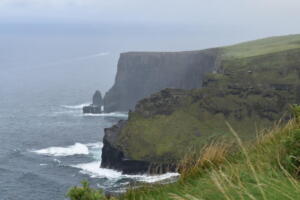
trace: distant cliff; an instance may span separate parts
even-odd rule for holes
[[[119,111],[127,111],[134,108],[135,104],[140,100],[154,93],[166,88],[176,88],[187,89],[200,88],[205,74],[212,72],[218,67],[218,60],[217,58],[219,53],[218,49],[211,49],[207,50],[199,51],[175,52],[158,53],[152,52],[130,52],[121,54],[118,64],[118,68],[115,83],[111,89],[106,94],[104,100],[105,110],[106,112]]]
[[[108,167],[128,173],[146,172],[151,173],[159,173],[176,170],[176,164],[180,162],[184,156],[192,150],[199,149],[218,138],[231,139],[232,135],[225,122],[230,124],[243,140],[254,139],[259,131],[273,126],[275,121],[280,119],[285,120],[289,117],[286,113],[290,104],[300,104],[300,35],[271,38],[250,42],[228,47],[221,48],[217,73],[210,73],[201,78],[202,88],[193,90],[165,89],[142,100],[137,104],[134,111],[129,113],[128,121],[123,121],[111,128],[105,130],[104,144],[102,156],[102,167]],[[144,74],[140,74],[141,80]],[[191,80],[187,76],[186,81]]]

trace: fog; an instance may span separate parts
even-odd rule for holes
[[[229,0],[225,1],[215,0],[206,1],[202,0],[164,0],[160,1],[132,0],[112,0],[108,1],[96,0],[0,0],[0,91],[25,91],[32,87],[39,91],[43,91],[55,88],[56,90],[69,87],[65,91],[80,89],[89,94],[96,89],[107,91],[113,84],[119,53],[127,51],[173,51],[201,49],[231,44],[264,37],[279,35],[300,33],[299,23],[300,19],[300,2],[296,0]]]

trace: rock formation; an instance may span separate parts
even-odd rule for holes
[[[99,114],[103,112],[102,108],[103,106],[103,101],[102,97],[101,92],[97,90],[94,94],[93,97],[93,103],[91,105],[83,107],[83,113],[88,114],[88,113],[93,114]]]
[[[92,105],[98,106],[102,106],[103,105],[103,101],[101,93],[98,89],[93,96],[93,101]]]

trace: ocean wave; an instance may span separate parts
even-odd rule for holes
[[[122,118],[126,118],[128,117],[128,113],[122,112],[110,112],[112,113],[108,113],[94,114],[83,114],[84,116],[88,116],[103,117],[115,117]]]
[[[134,179],[140,182],[151,183],[159,182],[176,178],[177,178],[181,175],[178,173],[165,173],[167,174],[157,175],[123,175],[122,179],[123,177]]]
[[[114,170],[108,169],[100,168],[101,162],[97,161],[93,162],[87,163],[84,163],[75,165],[71,165],[71,167],[75,168],[80,169],[80,173],[88,175],[92,178],[99,178],[116,179],[120,179],[122,175],[122,173]]]
[[[76,144],[66,147],[51,147],[43,149],[38,150],[34,150],[30,151],[32,152],[43,155],[59,157],[64,156],[82,155],[87,155],[89,154],[89,150],[86,144],[77,143]]]
[[[117,112],[105,113],[95,114],[87,113],[83,113],[82,109],[85,105],[86,106],[90,105],[90,103],[83,103],[85,104],[73,105],[62,105],[61,107],[65,108],[64,109],[53,112],[51,115],[55,117],[63,115],[65,115],[77,117],[105,117],[122,118],[128,118],[128,113],[124,112]]]
[[[172,180],[180,176],[178,173],[168,173],[160,175],[133,175],[121,174],[123,173],[112,169],[101,168],[101,156],[103,144],[104,143],[100,142],[95,143],[86,143],[88,144],[77,143],[73,145],[65,147],[51,147],[43,149],[30,151],[38,154],[56,157],[70,156],[79,155],[88,155],[89,157],[93,157],[94,161],[86,163],[81,163],[73,165],[67,165],[70,167],[79,169],[79,173],[90,176],[92,178],[105,178],[111,181],[115,182],[124,179],[129,179],[134,180],[139,182],[152,183],[170,180]],[[54,161],[61,165],[61,161],[55,158],[54,157]],[[46,164],[41,164],[39,165],[43,166]]]
[[[122,174],[122,172],[116,171],[111,169],[101,168],[100,169],[101,162],[97,161],[97,162],[84,163],[70,166],[72,167],[80,169],[80,173],[88,175],[92,178],[102,178],[113,179],[117,180],[126,179],[124,178],[135,180],[139,182],[152,183],[153,183],[180,177],[178,173],[168,173],[160,175],[130,175]]]
[[[62,105],[61,107],[69,109],[84,109],[82,108],[89,105],[92,103],[82,103],[84,104],[72,105]]]

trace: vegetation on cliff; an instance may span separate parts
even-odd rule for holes
[[[300,134],[299,107],[296,107],[298,110],[296,118],[289,121],[284,125],[276,125],[270,130],[256,139],[255,141],[249,144],[244,144],[240,139],[235,131],[229,126],[232,134],[236,139],[240,152],[231,155],[226,149],[228,145],[213,144],[204,150],[202,156],[185,170],[179,182],[172,184],[163,186],[155,185],[151,187],[146,187],[130,191],[119,199],[137,199],[186,200],[202,200],[206,199],[215,200],[237,200],[239,199],[244,200],[249,199],[256,200],[261,199],[265,200],[282,199],[286,199],[295,200],[300,198],[300,184],[299,180],[300,162],[300,151],[299,153]]]
[[[200,157],[196,159],[190,156],[181,163],[183,168],[180,180],[175,183],[167,185],[147,185],[141,188],[131,190],[119,197],[110,199],[129,200],[195,200],[275,200],[295,200],[300,199],[300,181],[299,183],[300,159],[299,145],[300,143],[300,106],[293,106],[294,116],[291,120],[283,124],[275,124],[272,129],[259,136],[256,140],[249,143],[243,143],[236,132],[228,122],[227,125],[236,142],[238,150],[233,154],[231,150],[231,145],[225,142],[216,142],[203,148],[201,152]],[[73,200],[94,200],[87,198],[70,198]],[[79,190],[74,187],[71,191]]]
[[[139,102],[135,111],[130,113],[128,121],[121,130],[113,144],[124,153],[127,158],[161,164],[179,162],[186,153],[193,149],[200,149],[206,144],[218,137],[230,138],[232,135],[225,122],[229,122],[243,140],[254,139],[260,130],[271,127],[276,120],[289,118],[285,113],[289,104],[300,103],[300,35],[283,37],[277,37],[245,43],[229,47],[221,48],[220,66],[217,73],[208,74],[203,83],[204,88],[191,90],[179,90],[167,89]]]

